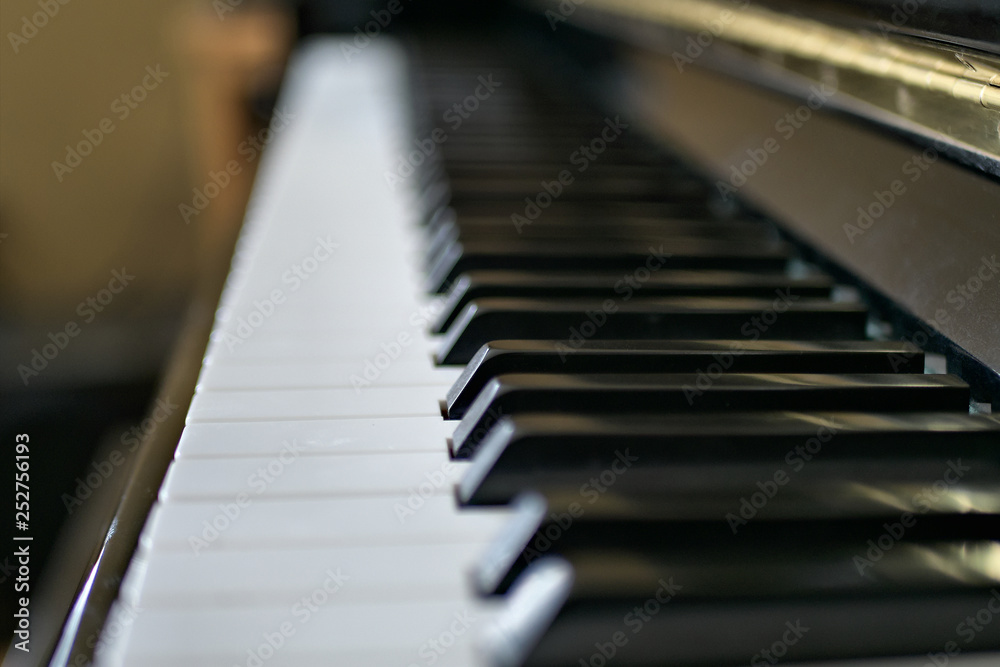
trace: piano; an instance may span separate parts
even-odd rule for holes
[[[996,12],[989,3],[968,3],[966,23],[945,3],[852,3],[568,0],[505,8],[496,21],[451,32],[422,25],[407,33],[313,37],[299,45],[276,106],[291,121],[267,147],[178,444],[144,453],[48,658],[53,665],[430,666],[774,665],[986,667],[1000,661],[1000,363],[1000,102]]]

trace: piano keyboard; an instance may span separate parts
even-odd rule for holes
[[[702,665],[747,664],[996,665],[1000,635],[1000,549],[993,521],[1000,508],[1000,422],[969,410],[969,388],[958,376],[924,374],[924,354],[903,343],[867,338],[868,312],[827,276],[801,262],[763,220],[715,215],[708,184],[610,119],[533,85],[503,61],[470,49],[425,52],[418,60],[382,37],[348,63],[334,38],[307,45],[290,68],[279,107],[294,120],[271,144],[260,173],[180,444],[110,617],[97,661],[103,665]],[[411,79],[427,107],[413,130]]]

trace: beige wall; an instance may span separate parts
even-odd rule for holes
[[[108,284],[112,269],[125,267],[137,278],[107,309],[109,319],[165,309],[165,301],[182,297],[192,282],[194,229],[181,221],[176,208],[189,194],[182,124],[183,85],[166,37],[167,16],[179,3],[162,0],[129,3],[71,0],[65,5],[50,1],[59,11],[15,52],[8,33],[21,34],[24,18],[41,11],[37,0],[3,0],[0,11],[3,38],[0,66],[0,231],[8,235],[0,241],[0,303],[7,319],[37,323],[57,322],[76,317],[76,304]],[[96,129],[105,118],[116,128],[73,171],[57,181],[51,162],[65,160],[66,146],[84,140],[83,131]],[[169,73],[133,110],[114,100],[143,82],[147,65]]]
[[[0,388],[24,385],[23,364],[69,325],[81,330],[27,387],[120,380],[156,372],[164,363],[182,314],[197,286],[208,308],[228,264],[228,255],[256,167],[238,156],[238,145],[257,129],[246,104],[254,95],[274,89],[295,30],[290,17],[265,2],[233,2],[239,11],[218,15],[209,0],[149,0],[133,3],[85,0],[4,0],[0,7],[0,232],[0,346],[6,361],[0,369]],[[196,216],[185,222],[180,206],[193,204],[193,188],[204,189],[211,171],[221,172],[233,158],[241,158],[241,172]],[[85,301],[107,293],[114,270],[135,277],[96,315]],[[89,155],[67,158],[67,147],[98,141]],[[25,28],[24,17],[44,26]]]

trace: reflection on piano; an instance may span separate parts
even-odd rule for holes
[[[997,250],[1000,188],[990,177],[990,142],[941,144],[928,168],[901,190],[880,178],[924,150],[932,126],[905,126],[912,147],[812,107],[791,137],[771,138],[775,107],[803,104],[680,67],[638,45],[665,20],[690,30],[683,7],[713,3],[624,3],[620,12],[598,1],[557,15],[550,60],[563,79],[596,83],[621,106],[602,106],[536,72],[538,41],[510,47],[492,32],[448,38],[417,36],[408,50],[384,35],[345,58],[351,39],[320,39],[300,48],[278,105],[296,121],[274,141],[258,180],[184,430],[104,629],[96,659],[103,665],[723,665],[750,664],[969,665],[996,664],[1000,644],[1000,438],[996,306],[1000,274],[977,263]],[[618,34],[619,89],[609,92],[607,63],[568,58],[598,38],[563,24],[570,20]],[[950,201],[933,238],[891,238],[929,227],[923,199],[946,186],[969,198]],[[937,292],[918,296],[903,286],[954,277],[971,290],[961,310]],[[843,233],[856,216],[869,197],[896,192],[858,241]],[[745,18],[765,30],[763,12],[729,20],[731,49],[747,48]],[[71,662],[78,637],[69,626],[56,661]],[[813,71],[819,78],[849,77],[843,62]],[[855,89],[841,107],[876,104]],[[806,71],[801,52],[790,52],[784,65]],[[940,262],[941,246],[951,234],[954,261]],[[919,278],[913,257],[937,258]],[[886,73],[902,64],[881,52]],[[849,151],[801,157],[805,149]],[[739,110],[716,94],[731,89]]]

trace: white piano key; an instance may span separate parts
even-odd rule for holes
[[[255,345],[243,345],[252,339],[270,343],[274,341],[290,341],[333,346],[346,346],[353,356],[366,352],[371,345],[389,344],[404,339],[404,347],[411,347],[421,335],[421,327],[410,323],[405,315],[370,317],[362,313],[342,314],[338,318],[323,314],[284,312],[267,320],[259,319],[248,310],[233,313],[232,319],[218,326],[212,338],[228,344],[224,349],[235,351],[240,347],[252,352]],[[343,321],[345,317],[355,320],[367,319],[372,327],[366,331],[359,330],[353,323]],[[411,311],[418,313],[414,321],[420,317],[420,311]],[[367,342],[369,346],[360,346]],[[427,322],[432,318],[421,320]],[[233,337],[241,341],[237,343]]]
[[[266,254],[258,253],[255,257],[261,270],[248,272],[241,283],[244,291],[266,290],[276,286],[287,293],[317,291],[343,296],[347,305],[360,296],[378,297],[378,291],[389,287],[392,291],[386,295],[391,303],[403,296],[415,297],[420,293],[416,288],[417,283],[396,281],[410,279],[418,267],[416,262],[407,260],[381,264],[377,273],[371,271],[370,258],[371,234],[376,230],[375,225],[353,232],[343,226],[332,232],[329,223],[315,223],[310,229],[306,220],[295,224],[308,227],[300,230],[274,229],[265,237]],[[392,207],[369,208],[368,213],[372,220],[383,220],[382,229],[387,235],[380,248],[387,255],[392,254],[402,258],[416,249],[409,244],[417,242],[415,238],[391,219],[395,213]],[[363,271],[364,279],[359,280],[359,271]],[[420,257],[414,252],[413,259]]]
[[[398,308],[384,308],[372,313],[370,303],[367,310],[359,306],[352,309],[322,309],[313,304],[301,304],[288,301],[266,303],[258,297],[253,297],[251,304],[228,308],[219,314],[212,337],[216,339],[228,333],[246,338],[281,338],[287,336],[320,342],[331,339],[344,342],[376,339],[380,341],[395,340],[402,331],[415,338],[421,336],[426,325],[440,307],[411,302]],[[378,295],[372,295],[372,303],[378,302]]]
[[[267,458],[179,459],[172,463],[160,492],[160,498],[165,501],[230,499],[244,492],[255,498],[350,497],[415,493],[421,496],[448,494],[469,463],[450,460],[443,447],[439,453],[339,455],[335,456],[303,456],[295,441],[290,441],[276,456]]]
[[[419,665],[460,665],[464,667],[475,664],[473,648],[478,632],[496,615],[495,602],[470,599],[342,606],[328,603],[337,592],[318,597],[328,600],[323,605],[304,605],[293,598],[284,606],[235,609],[144,610],[136,614],[129,632],[129,646],[120,656],[121,664],[155,666],[245,665],[252,654],[268,666],[339,665],[362,665],[369,667]]]
[[[476,665],[471,631],[452,638],[456,614],[472,606],[482,619],[491,612],[464,588],[464,572],[479,547],[495,538],[510,516],[505,508],[460,510],[448,491],[455,478],[445,473],[445,443],[456,425],[440,418],[439,404],[458,371],[431,367],[438,343],[424,332],[440,305],[420,293],[419,202],[405,187],[389,191],[383,177],[409,141],[410,125],[404,99],[406,68],[403,54],[387,39],[370,45],[356,62],[346,63],[335,39],[304,48],[290,67],[277,108],[295,114],[294,123],[275,137],[265,153],[217,315],[198,388],[171,470],[146,526],[103,643],[98,664],[143,665],[295,665]],[[336,573],[337,563],[350,578],[300,625],[300,598],[320,592],[328,565]],[[259,467],[288,456],[289,445],[299,454],[269,481],[251,480]],[[278,649],[261,642],[288,620],[293,630]],[[356,388],[350,377],[372,367],[380,371],[371,384]],[[441,654],[429,643],[440,637],[456,639]]]
[[[302,419],[321,419],[351,417],[403,416],[425,416],[440,412],[439,402],[444,399],[445,391],[440,386],[402,387],[390,387],[372,386],[358,392],[348,388],[289,390],[251,390],[241,391],[223,390],[197,393],[192,400],[187,418],[187,423],[218,421]]]
[[[360,295],[355,292],[346,293],[352,300],[336,307],[318,308],[316,303],[338,303],[340,295],[318,285],[313,289],[291,292],[277,288],[265,287],[248,290],[226,306],[219,314],[218,322],[224,325],[223,330],[234,329],[240,318],[247,320],[265,318],[266,322],[260,328],[262,332],[287,330],[296,326],[312,326],[318,329],[348,330],[369,336],[382,330],[413,325],[409,322],[410,314],[439,309],[415,298],[404,298],[400,296],[383,301],[380,295],[386,288]],[[413,281],[414,277],[404,276],[400,280]],[[367,302],[361,302],[360,297],[366,298]],[[347,282],[346,276],[339,281]]]
[[[387,356],[372,360],[314,363],[254,364],[224,365],[220,364],[209,364],[204,367],[198,383],[198,390],[217,389],[277,389],[349,387],[360,392],[371,386],[412,386],[419,385],[436,386],[442,389],[442,397],[460,375],[463,369],[450,367],[433,367],[424,359],[401,359],[391,362]]]
[[[244,337],[281,338],[285,336],[307,339],[319,338],[346,341],[394,340],[404,332],[415,338],[432,318],[437,309],[414,303],[400,304],[379,304],[379,311],[371,311],[372,304],[379,301],[378,296],[373,296],[367,307],[341,308],[331,311],[316,309],[315,305],[288,300],[282,302],[266,301],[255,297],[247,304],[238,304],[222,314],[217,323],[215,338],[228,334]],[[324,299],[337,300],[334,296],[326,295]]]
[[[317,545],[380,545],[457,543],[485,540],[501,531],[510,516],[510,511],[503,507],[459,510],[452,495],[422,497],[404,494],[380,497],[269,500],[258,497],[251,491],[223,501],[160,502],[154,508],[140,542],[146,549],[189,550],[194,553],[218,549],[248,550],[266,548]]]
[[[121,598],[137,608],[199,608],[275,604],[306,595],[325,577],[328,570],[345,575],[347,583],[330,602],[341,605],[414,600],[439,600],[460,597],[468,588],[466,574],[487,547],[485,542],[436,545],[400,545],[392,548],[347,546],[255,551],[251,557],[234,558],[231,552],[209,550],[196,555],[188,551],[153,553],[148,555],[143,576],[127,582]]]
[[[412,359],[431,360],[439,344],[436,339],[428,339],[417,336],[416,329],[402,327],[395,331],[381,336],[371,335],[365,339],[354,338],[338,339],[333,331],[328,337],[321,331],[310,330],[308,337],[278,337],[258,336],[256,329],[244,337],[226,332],[215,332],[209,345],[208,356],[210,363],[270,362],[278,364],[293,361],[307,362],[336,361],[342,360],[363,362],[369,360],[373,362],[380,354],[387,354],[395,360]]]
[[[261,335],[270,338],[288,335],[298,338],[334,338],[338,340],[393,340],[403,331],[414,337],[420,335],[441,307],[417,302],[380,303],[379,295],[372,295],[369,304],[333,309],[320,309],[306,300],[299,301],[297,294],[294,300],[290,299],[280,302],[271,301],[275,307],[255,297],[247,304],[240,304],[221,313],[217,325],[216,337],[225,332],[246,336],[246,322],[255,327],[254,336]],[[327,294],[314,300],[337,299]],[[371,309],[378,302],[378,310]]]
[[[359,418],[324,420],[267,422],[207,423],[188,424],[183,431],[176,453],[177,458],[244,456],[274,457],[280,453],[286,441],[294,440],[305,454],[350,454],[402,452],[440,452],[445,450],[445,441],[453,434],[457,421],[444,421],[438,416],[363,419]]]

